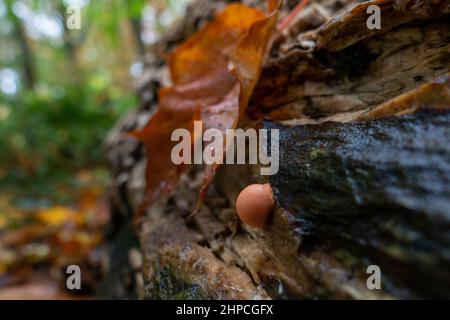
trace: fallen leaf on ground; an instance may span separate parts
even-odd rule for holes
[[[51,208],[40,210],[36,214],[39,220],[43,223],[50,226],[58,226],[70,222],[79,222],[82,218],[79,213],[69,208],[61,206],[56,206]]]
[[[270,0],[269,7],[272,12],[267,16],[260,10],[240,4],[230,4],[202,29],[179,46],[169,57],[168,62],[173,86],[161,89],[159,96],[159,108],[142,130],[130,133],[145,144],[147,152],[146,187],[147,194],[144,206],[151,205],[157,198],[171,193],[185,167],[183,164],[177,165],[172,162],[171,153],[176,143],[171,141],[172,132],[177,129],[187,129],[192,135],[194,128],[194,121],[203,120],[203,130],[214,128],[223,132],[227,129],[235,128],[244,113],[260,75],[262,64],[266,55],[277,20],[278,12],[278,1]],[[202,199],[218,165],[216,163],[207,167],[200,198]],[[216,152],[213,157],[218,160],[223,154]],[[191,141],[192,146],[196,141]]]
[[[49,281],[42,281],[38,282],[33,282],[17,286],[7,287],[0,289],[0,300],[71,300],[75,299],[75,298],[62,290],[57,283]]]

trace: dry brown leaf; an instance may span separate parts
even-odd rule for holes
[[[236,127],[246,108],[260,75],[262,64],[266,54],[277,19],[277,1],[271,0],[269,6],[273,12],[267,17],[262,11],[239,4],[230,4],[201,30],[178,47],[170,56],[168,60],[173,86],[161,89],[159,96],[159,108],[142,130],[130,133],[145,144],[148,156],[146,173],[147,191],[145,206],[152,204],[158,197],[170,194],[176,184],[181,173],[184,169],[184,165],[175,165],[171,159],[171,152],[176,143],[170,140],[173,130],[184,128],[193,133],[194,120],[203,120],[203,129],[215,128],[223,132],[227,129]],[[212,179],[217,165],[212,165],[207,168],[201,194],[203,195]],[[230,73],[230,63],[233,68]],[[218,158],[223,154],[216,154]]]

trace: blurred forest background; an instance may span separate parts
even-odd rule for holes
[[[70,264],[87,265],[93,270],[84,287],[83,294],[88,294],[95,286],[101,267],[101,247],[103,239],[103,229],[108,220],[108,211],[102,197],[108,184],[108,176],[102,151],[102,141],[118,118],[138,103],[133,86],[142,73],[145,48],[158,40],[164,30],[183,14],[188,0],[0,0],[0,233],[0,298],[70,297],[70,293],[64,290],[66,266]],[[73,5],[81,7],[81,30],[69,30],[66,25],[67,9]]]

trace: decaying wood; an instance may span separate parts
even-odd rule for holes
[[[280,209],[279,218],[290,221],[289,236],[284,238],[299,252],[298,269],[307,274],[316,275],[317,263],[322,264],[323,275],[335,287],[344,291],[353,284],[365,285],[365,267],[369,264],[378,264],[383,272],[384,290],[392,295],[410,298],[421,297],[449,297],[450,268],[450,147],[443,142],[450,138],[450,112],[424,111],[413,115],[343,124],[329,122],[321,125],[307,125],[292,127],[279,127],[281,138],[280,171],[270,179]],[[274,250],[277,259],[285,259],[292,267],[294,263],[289,252],[283,254],[271,241],[265,241],[265,247]],[[339,270],[340,278],[332,274]]]
[[[266,117],[263,126],[281,129],[280,172],[269,179],[276,195],[277,207],[268,226],[261,230],[242,225],[237,219],[234,208],[238,193],[250,183],[267,182],[255,165],[222,166],[203,206],[196,216],[189,217],[196,201],[202,177],[201,168],[193,167],[182,178],[173,196],[150,208],[138,231],[144,257],[144,293],[147,298],[237,299],[300,298],[450,298],[450,148],[450,81],[449,0],[395,0],[360,1],[316,0],[276,39],[248,112],[248,122]],[[201,0],[194,3],[185,19],[150,51],[140,89],[141,107],[119,122],[106,141],[109,162],[114,178],[112,202],[116,211],[128,217],[139,207],[144,191],[145,154],[137,141],[127,136],[126,132],[143,126],[157,105],[157,89],[169,82],[162,55],[201,27],[226,1]],[[372,3],[382,7],[382,31],[367,30],[365,10]],[[372,264],[379,265],[382,271],[382,290],[368,290],[366,268]],[[266,1],[247,1],[253,5],[260,5]],[[290,8],[297,2],[287,1]]]

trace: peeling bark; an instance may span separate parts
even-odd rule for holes
[[[269,178],[278,204],[267,228],[255,229],[241,224],[236,217],[235,202],[240,191],[250,183],[266,183],[268,178],[259,176],[259,167],[248,165],[222,166],[200,212],[192,217],[188,217],[195,205],[202,178],[201,168],[193,167],[182,178],[173,195],[149,209],[138,230],[144,258],[145,297],[150,298],[228,299],[315,298],[387,299],[394,298],[450,298],[449,283],[450,150],[447,143],[450,139],[449,46],[449,1],[355,1],[321,0],[301,13],[287,32],[276,39],[254,96],[244,126],[253,126],[265,116],[264,126],[281,130],[281,166],[278,174]],[[144,191],[145,154],[137,141],[128,137],[126,132],[143,126],[157,105],[156,90],[169,81],[162,57],[165,52],[179,43],[211,18],[212,13],[227,1],[197,1],[179,26],[152,49],[140,87],[141,107],[120,121],[107,138],[106,147],[114,179],[112,200],[118,212],[128,217],[139,207]],[[384,29],[380,32],[365,29],[365,8],[370,4],[382,5]],[[366,268],[372,264],[380,265],[382,272],[382,290],[368,290]],[[263,1],[249,1],[258,6]]]

